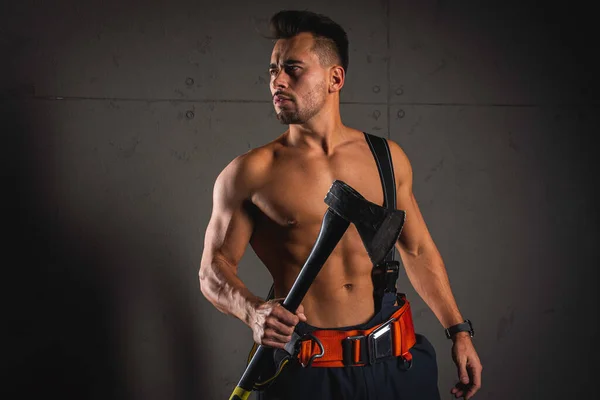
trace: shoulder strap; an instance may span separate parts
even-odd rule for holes
[[[363,132],[366,140],[374,156],[378,169],[383,188],[384,200],[383,207],[396,209],[396,191],[395,178],[389,146],[385,138]],[[393,247],[385,259],[387,261],[395,260],[395,252]]]

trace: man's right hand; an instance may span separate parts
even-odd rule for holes
[[[253,332],[253,338],[256,343],[264,346],[283,349],[286,343],[291,342],[293,330],[299,321],[306,321],[303,306],[299,306],[295,314],[290,312],[281,305],[282,299],[275,299],[265,302],[261,302],[253,307],[252,318],[249,325]]]

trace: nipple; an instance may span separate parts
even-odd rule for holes
[[[297,225],[297,220],[293,219],[288,219],[287,221],[287,225],[289,226],[293,226]]]

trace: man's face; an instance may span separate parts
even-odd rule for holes
[[[291,38],[278,40],[273,49],[269,68],[270,80],[270,87],[274,105],[278,120],[283,124],[302,124],[307,122],[321,110],[326,100],[327,92],[328,71],[320,64],[317,54],[311,50],[314,44],[314,39],[311,33],[301,33]]]

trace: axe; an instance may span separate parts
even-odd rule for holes
[[[374,265],[381,262],[393,247],[401,232],[405,218],[405,212],[401,210],[395,210],[382,207],[365,199],[360,193],[342,181],[335,180],[324,200],[329,207],[324,216],[319,234],[308,257],[288,294],[282,303],[283,307],[292,312],[298,308],[306,293],[327,259],[351,223],[355,225],[370,258]],[[259,345],[229,400],[247,400],[263,368],[270,360],[273,349]]]

